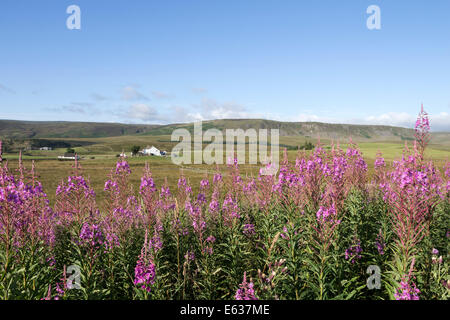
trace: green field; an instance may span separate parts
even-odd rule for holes
[[[118,153],[125,151],[129,156],[132,145],[139,145],[141,148],[151,144],[162,150],[166,150],[170,152],[177,142],[171,142],[168,135],[133,135],[127,136],[96,138],[78,138],[70,140],[77,142],[82,146],[73,148],[82,157],[81,164],[85,175],[90,178],[91,183],[99,198],[103,199],[103,187],[109,172],[115,165]],[[175,187],[181,171],[189,179],[194,189],[198,186],[199,181],[207,175],[212,175],[218,169],[224,173],[226,165],[221,165],[217,167],[212,165],[187,165],[179,166],[172,163],[170,156],[162,157],[149,156],[128,158],[132,170],[131,181],[137,191],[140,180],[146,161],[150,164],[155,181],[159,187],[167,179],[169,186]],[[35,160],[37,172],[51,202],[54,198],[56,188],[60,181],[68,176],[72,170],[73,161],[58,161],[57,157],[65,152],[65,148],[61,148],[49,151],[32,150],[23,152],[23,158],[26,168],[31,168],[31,160]],[[359,142],[358,144],[370,169],[372,168],[377,153],[381,151],[388,164],[401,156],[404,148],[404,142]],[[431,142],[426,153],[428,159],[432,159],[441,169],[450,158],[450,146],[445,143],[435,143]],[[301,136],[286,136],[280,138],[280,162],[283,155],[283,147],[289,147],[288,155],[289,161],[294,161],[298,153],[295,149],[307,141],[318,142]],[[257,175],[260,165],[240,165],[241,175]],[[16,169],[18,164],[18,154],[15,152],[3,154],[10,168]],[[322,139],[321,143],[323,147],[330,148],[330,140]],[[340,147],[344,149],[349,145],[341,142]],[[410,141],[407,147],[412,148],[412,144]],[[248,154],[248,144],[245,150]],[[63,137],[58,140],[65,141]]]

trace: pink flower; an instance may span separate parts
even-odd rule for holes
[[[244,272],[244,276],[243,281],[239,286],[240,288],[236,291],[235,298],[237,300],[258,300],[258,299],[255,294],[254,286],[253,282],[247,282],[246,276],[246,272]]]
[[[409,281],[404,277],[401,282],[399,288],[398,287],[394,295],[394,296],[396,300],[419,300],[419,296],[420,290],[415,286],[414,282],[409,283]]]

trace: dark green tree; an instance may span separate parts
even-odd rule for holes
[[[136,146],[132,146],[131,149],[132,154],[134,155],[138,153],[140,149],[140,146],[134,145]]]

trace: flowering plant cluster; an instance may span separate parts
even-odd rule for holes
[[[231,299],[245,300],[266,299],[395,299],[399,300],[448,299],[450,295],[448,256],[450,205],[450,162],[439,168],[427,159],[425,151],[429,138],[429,121],[426,113],[422,110],[415,128],[416,140],[411,151],[406,147],[402,158],[391,165],[379,152],[371,169],[356,144],[351,141],[344,151],[337,142],[325,147],[319,142],[313,152],[299,152],[294,162],[289,160],[286,150],[278,174],[249,176],[241,173],[236,159],[229,159],[227,168],[205,176],[195,185],[182,172],[174,187],[167,180],[161,185],[156,184],[150,166],[146,164],[138,185],[134,186],[130,181],[132,166],[123,158],[111,170],[103,187],[104,201],[99,201],[79,163],[75,162],[74,169],[56,188],[54,205],[50,203],[37,177],[35,165],[28,171],[19,158],[18,170],[12,170],[2,158],[0,141],[0,298],[5,299]],[[367,267],[377,265],[382,273],[382,286],[377,290],[367,287]],[[68,286],[68,270],[79,270],[81,289]]]

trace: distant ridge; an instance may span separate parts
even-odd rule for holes
[[[270,120],[254,119],[223,119],[217,120],[203,121],[203,131],[212,128],[216,128],[220,130],[241,128],[245,130],[250,128],[257,129],[280,129],[280,136],[301,136],[313,139],[321,138],[325,139],[346,140],[350,137],[356,141],[393,141],[412,140],[414,136],[414,130],[406,128],[381,125],[365,125],[335,124],[315,122],[283,122]],[[4,138],[21,139],[54,138],[94,138],[130,135],[170,135],[176,128],[185,128],[193,133],[193,123],[162,125],[132,124],[91,122],[37,121],[0,120],[0,137]],[[450,133],[433,133],[441,139],[450,138]]]
[[[315,122],[283,122],[271,120],[253,119],[222,119],[218,120],[203,121],[202,127],[203,131],[211,128],[215,128],[223,131],[226,129],[236,129],[240,128],[244,130],[249,129],[280,129],[280,136],[301,136],[314,139],[320,138],[329,139],[347,139],[350,137],[357,140],[412,140],[415,132],[411,129],[398,127],[378,125],[362,125],[340,124],[334,124]],[[187,124],[177,124],[163,125],[153,129],[145,133],[147,135],[170,135],[173,130],[179,128],[184,128],[193,133],[193,123]]]
[[[145,133],[159,125],[143,125],[112,123],[90,122],[47,121],[31,121],[9,120],[0,120],[0,137],[21,139],[38,138],[93,138],[117,136],[137,134]]]

